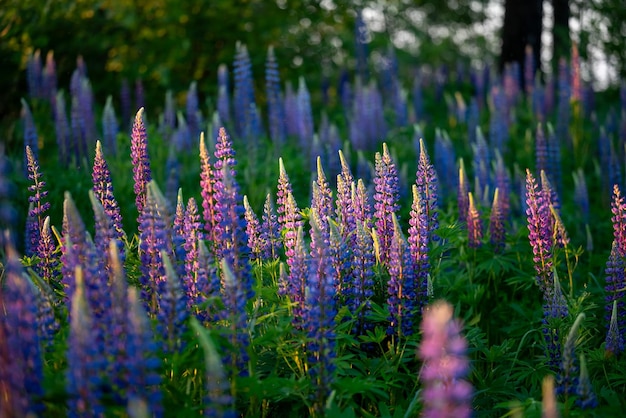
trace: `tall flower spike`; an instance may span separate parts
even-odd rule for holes
[[[371,227],[373,223],[372,216],[372,209],[370,204],[370,200],[367,189],[362,179],[358,179],[356,186],[352,184],[351,190],[352,200],[354,208],[355,219],[364,223],[367,228]]]
[[[307,280],[305,309],[303,321],[308,336],[307,351],[309,362],[309,368],[315,393],[313,395],[314,408],[320,413],[331,391],[330,385],[334,368],[333,360],[336,356],[335,327],[335,318],[337,311],[335,297],[335,289],[337,278],[333,271],[329,246],[329,233],[320,228],[320,217],[313,208],[311,215],[311,240],[316,243],[312,248],[310,265]]]
[[[183,346],[183,340],[182,336],[186,331],[189,314],[186,294],[181,287],[180,279],[177,275],[166,251],[161,250],[161,258],[163,261],[165,276],[164,277],[165,283],[162,291],[159,295],[159,310],[157,314],[159,332],[163,341],[163,352],[167,355],[171,355],[181,350]]]
[[[66,167],[70,164],[71,142],[71,134],[67,114],[65,97],[62,90],[57,93],[55,98],[54,113],[55,132],[59,155],[59,160],[62,166]]]
[[[128,287],[128,330],[126,349],[127,359],[124,366],[127,371],[128,381],[127,396],[129,400],[140,399],[149,405],[153,416],[157,418],[163,416],[162,405],[162,396],[159,386],[161,379],[159,372],[160,361],[157,353],[158,351],[149,321],[137,295],[137,289],[133,287]]]
[[[409,248],[415,267],[415,289],[417,301],[417,305],[420,309],[425,306],[428,298],[428,279],[430,271],[430,266],[428,250],[429,250],[429,241],[428,220],[426,212],[425,204],[419,193],[416,185],[412,185],[413,200],[410,213],[408,238]]]
[[[438,208],[438,182],[435,169],[431,163],[424,143],[423,139],[420,139],[420,152],[416,177],[416,184],[420,195],[424,202],[428,219],[428,230],[430,235],[434,239],[433,233],[439,227],[437,210]]]
[[[242,287],[226,259],[222,259],[220,265],[222,284],[222,298],[225,308],[221,314],[221,319],[229,322],[229,328],[227,331],[227,338],[231,346],[226,362],[230,367],[233,374],[245,375],[247,371],[247,365],[248,359],[247,348],[250,342],[250,338],[247,328],[248,317],[245,308],[248,299],[244,293]]]
[[[201,260],[199,244],[203,239],[203,234],[201,230],[201,223],[197,205],[195,200],[192,196],[188,201],[187,207],[184,214],[184,241],[183,245],[185,252],[184,268],[183,287],[187,296],[188,308],[192,311],[197,310],[197,307],[202,300],[201,291],[206,289],[206,284],[203,282],[209,279],[206,275],[207,268],[206,264],[201,266],[200,261],[206,262],[209,260]]]
[[[203,131],[200,135],[199,151],[200,163],[200,180],[203,212],[204,228],[206,232],[206,238],[209,243],[209,247],[212,251],[217,244],[216,229],[219,223],[219,214],[217,208],[217,202],[216,198],[214,170],[210,160],[210,155],[206,145]]]
[[[416,264],[414,259],[411,255],[409,247],[404,237],[396,217],[393,215],[394,234],[392,238],[390,250],[390,258],[388,268],[390,277],[387,286],[387,301],[389,312],[389,325],[387,333],[391,335],[395,335],[399,337],[412,335],[414,331],[413,313],[419,305],[418,294],[419,284],[416,279]]]
[[[278,257],[278,249],[280,238],[280,230],[271,194],[268,193],[264,204],[260,234],[260,238],[264,247],[263,259],[274,259]]]
[[[576,403],[581,409],[586,409],[595,408],[598,404],[597,398],[593,392],[593,389],[590,381],[585,359],[584,354],[580,354],[580,373],[576,389],[576,393],[578,396]]]
[[[41,232],[41,237],[37,249],[37,253],[39,257],[39,262],[37,266],[37,272],[44,281],[48,283],[52,283],[56,281],[58,274],[57,270],[59,263],[58,255],[56,253],[56,247],[50,224],[50,218],[48,215],[45,219]]]
[[[100,400],[102,393],[102,380],[101,369],[102,359],[99,344],[94,344],[92,330],[94,325],[91,311],[86,299],[82,266],[77,266],[74,273],[76,284],[76,289],[72,296],[72,301],[70,315],[70,331],[68,339],[68,350],[67,355],[68,367],[66,381],[66,385],[68,396],[68,417],[97,417],[105,412]]]
[[[3,279],[3,285],[0,289],[0,307],[2,321],[0,321],[0,385],[3,399],[0,403],[0,415],[10,417],[26,416],[30,414],[44,414],[44,406],[42,402],[43,390],[43,363],[38,326],[37,300],[34,286],[25,275],[16,251],[9,244],[6,249],[7,255]]]
[[[98,255],[102,260],[104,266],[107,270],[111,268],[111,262],[108,249],[111,242],[115,242],[122,258],[124,261],[124,247],[114,227],[112,219],[106,214],[104,209],[100,202],[95,196],[92,190],[89,191],[89,196],[94,213],[95,221],[95,234],[94,241]]]
[[[379,240],[380,249],[379,251],[381,264],[385,265],[389,262],[390,253],[389,253],[394,232],[393,216],[399,209],[399,203],[398,172],[396,166],[391,157],[387,145],[383,142],[383,154],[376,153],[375,160],[375,165],[376,175],[374,179],[375,187],[376,192],[374,196],[375,204],[375,211],[374,216],[376,220],[376,227]]]
[[[352,270],[352,284],[351,288],[344,291],[345,297],[345,301],[351,313],[354,314],[358,311],[358,316],[353,331],[357,336],[363,334],[369,327],[366,317],[370,309],[370,300],[374,294],[374,272],[373,268],[375,261],[373,242],[370,232],[365,229],[363,222],[357,220],[355,232],[355,243],[352,251],[353,255]]]
[[[142,211],[145,204],[147,184],[152,178],[150,166],[150,161],[148,153],[148,140],[143,116],[144,110],[142,106],[137,113],[134,120],[131,137],[131,156],[133,168],[134,190],[136,197],[135,201],[138,212]]]
[[[306,284],[308,275],[309,257],[304,239],[303,227],[299,226],[295,232],[293,247],[291,254],[287,259],[287,263],[289,270],[286,285],[279,289],[288,297],[293,306],[292,311],[293,323],[295,327],[301,329],[304,325],[305,300]]]
[[[617,308],[618,301],[614,299],[612,306],[612,312],[609,323],[609,328],[607,333],[606,340],[605,349],[608,354],[612,356],[617,356],[621,354],[624,350],[624,340],[621,333],[618,325]]]
[[[482,222],[478,211],[475,205],[474,199],[471,191],[468,195],[469,204],[467,224],[468,232],[468,246],[471,248],[476,248],[481,246],[482,242],[483,233],[482,228]]]
[[[527,170],[526,183],[526,203],[527,207],[526,211],[529,233],[529,241],[533,251],[533,258],[537,282],[545,298],[550,292],[552,281],[552,241],[551,217],[549,210],[549,202],[543,191],[538,190],[536,182],[530,171],[531,170]]]
[[[282,157],[279,160],[279,173],[277,195],[277,202],[278,222],[281,228],[285,228],[286,217],[285,210],[287,203],[287,196],[293,193],[292,186],[285,168]]]
[[[418,354],[424,363],[420,377],[424,386],[421,393],[424,417],[452,417],[461,418],[470,417],[472,412],[471,403],[473,389],[470,383],[465,380],[469,370],[469,361],[467,357],[467,342],[461,333],[462,327],[459,320],[453,318],[453,307],[445,301],[439,301],[425,309],[421,327],[423,337],[420,345]]]
[[[496,188],[494,194],[493,202],[492,204],[489,222],[489,228],[490,242],[495,253],[500,253],[503,251],[505,243],[505,237],[504,216],[500,201],[499,192],[500,188]]]
[[[103,207],[106,214],[110,217],[113,222],[116,233],[116,238],[122,241],[125,236],[123,228],[121,212],[118,204],[114,196],[114,191],[111,179],[111,174],[106,161],[104,157],[101,142],[97,141],[94,161],[92,173],[93,191],[95,197],[99,200]]]
[[[27,188],[33,194],[29,197],[29,201],[32,205],[28,214],[32,221],[32,225],[27,232],[26,255],[31,256],[36,252],[40,237],[41,231],[44,222],[45,212],[50,208],[50,203],[44,201],[48,193],[45,189],[46,184],[41,178],[42,176],[39,170],[39,165],[36,157],[30,146],[26,145],[26,151],[28,178],[34,183]]]
[[[311,208],[316,210],[320,219],[320,228],[328,231],[328,222],[329,218],[332,214],[332,192],[322,167],[321,159],[318,155],[317,160],[317,178],[313,183]]]
[[[251,261],[263,261],[264,246],[264,242],[262,241],[260,224],[258,218],[251,207],[248,200],[247,196],[244,195],[243,201],[245,210],[246,230],[248,238],[248,247],[251,252]]]
[[[228,78],[228,67],[224,64],[220,64],[218,68],[218,91],[217,110],[219,117],[223,122],[227,124],[231,122],[230,99],[230,93]]]

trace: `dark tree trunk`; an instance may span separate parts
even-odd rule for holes
[[[541,38],[543,13],[542,0],[506,0],[504,22],[502,32],[502,47],[499,62],[499,69],[502,74],[506,64],[511,63],[518,63],[521,70],[523,69],[525,57],[525,50],[526,46],[532,47],[533,53],[535,72],[540,71]],[[523,71],[520,72],[520,86],[524,92],[524,80]]]
[[[558,71],[558,63],[560,58],[568,58],[570,55],[571,45],[570,41],[569,22],[570,15],[569,0],[552,0],[554,17],[553,34],[553,71]]]

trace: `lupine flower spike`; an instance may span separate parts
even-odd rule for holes
[[[471,192],[468,195],[469,204],[468,213],[467,223],[468,235],[468,246],[471,248],[476,248],[481,246],[483,234],[482,229],[482,222],[478,211],[475,205],[473,196]]]
[[[145,204],[147,184],[152,178],[150,166],[150,160],[148,154],[148,140],[143,115],[144,109],[140,108],[135,117],[132,130],[131,139],[131,156],[133,168],[134,190],[136,197],[136,204],[137,210],[141,213]]]
[[[390,258],[389,250],[391,245],[393,234],[393,214],[399,210],[399,203],[398,172],[396,166],[391,157],[387,145],[383,142],[383,154],[376,153],[375,160],[375,165],[376,175],[374,179],[375,187],[376,192],[374,196],[375,204],[376,233],[378,238],[380,263],[386,265]]]
[[[44,221],[45,213],[50,208],[50,203],[44,200],[48,193],[45,189],[46,184],[41,178],[42,176],[39,170],[39,166],[36,155],[28,144],[25,149],[26,154],[28,178],[34,183],[27,188],[32,194],[28,199],[31,205],[28,215],[31,222],[27,232],[26,251],[27,256],[33,255],[37,250]]]
[[[453,307],[446,302],[439,301],[425,309],[421,327],[423,336],[418,355],[424,362],[420,377],[424,386],[421,395],[423,406],[422,417],[448,417],[463,418],[471,416],[472,385],[465,380],[469,370],[469,361],[467,357],[467,343],[461,332],[462,328],[460,322],[453,318]]]

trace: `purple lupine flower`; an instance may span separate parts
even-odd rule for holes
[[[160,255],[164,268],[164,283],[160,286],[159,301],[159,309],[157,313],[157,328],[163,341],[163,352],[167,355],[172,355],[182,349],[184,344],[182,337],[187,328],[187,320],[189,316],[187,296],[182,288],[180,279],[175,271],[167,251],[161,250]]]
[[[112,96],[108,96],[103,112],[102,119],[102,124],[103,140],[108,153],[113,156],[117,156],[117,136],[119,131],[119,127],[112,101]]]
[[[421,395],[423,406],[422,416],[431,418],[440,417],[452,417],[461,418],[470,417],[472,412],[471,403],[473,389],[470,383],[465,379],[469,371],[469,361],[467,357],[467,341],[461,334],[462,326],[459,320],[453,318],[453,307],[446,302],[440,301],[426,308],[422,319],[421,328],[423,337],[419,349],[418,355],[424,363],[420,378],[424,386]]]
[[[398,177],[398,172],[396,166],[389,153],[387,145],[383,142],[383,155],[377,152],[375,156],[375,165],[376,175],[374,179],[376,193],[374,194],[375,206],[374,216],[376,220],[376,227],[379,240],[379,262],[385,265],[389,262],[390,250],[394,232],[393,227],[393,216],[399,209],[398,198],[399,200]]]
[[[623,197],[622,198],[619,186],[617,184],[613,186],[613,193],[611,209],[613,215],[611,219],[613,227],[614,242],[617,248],[618,255],[622,258],[626,256],[626,204]]]
[[[490,186],[490,180],[491,154],[489,146],[480,128],[478,128],[476,138],[476,143],[471,144],[473,155],[473,166],[475,179],[477,179],[477,183],[481,186],[481,190]],[[475,191],[476,195],[480,198],[482,194],[480,190],[476,189]]]
[[[354,205],[352,199],[352,190],[354,179],[349,166],[342,151],[338,151],[339,157],[341,164],[341,172],[337,177],[337,195],[335,212],[342,236],[346,242],[354,242],[354,233],[356,225],[356,220],[354,214]],[[349,243],[348,247],[353,247]]]
[[[261,227],[260,228],[260,238],[264,247],[262,258],[265,259],[274,259],[278,257],[278,250],[280,238],[280,230],[274,205],[273,200],[270,193],[268,193],[264,204]]]
[[[408,236],[409,251],[415,266],[415,290],[416,306],[421,310],[426,304],[428,296],[428,281],[430,266],[428,250],[430,233],[428,229],[428,219],[426,211],[425,203],[418,191],[417,185],[412,185],[412,191],[413,199],[410,214]]]
[[[544,122],[548,113],[546,110],[546,90],[544,86],[543,86],[539,77],[536,77],[532,89],[532,104],[531,102],[533,114],[536,120],[540,122]]]
[[[230,93],[228,78],[228,67],[224,64],[220,64],[218,68],[217,77],[218,75],[218,88],[217,111],[219,117],[223,122],[227,124],[231,122],[230,99]]]
[[[59,260],[56,254],[56,247],[51,229],[49,215],[44,220],[43,226],[42,226],[40,239],[36,250],[39,258],[39,260],[36,271],[45,282],[50,283],[56,281],[58,275],[57,268],[59,264]]]
[[[351,277],[352,281],[351,286],[343,291],[346,304],[353,315],[359,312],[352,331],[357,335],[363,334],[369,327],[366,320],[366,316],[370,310],[369,301],[374,296],[374,274],[373,267],[376,262],[374,252],[374,245],[372,237],[369,231],[365,227],[362,221],[356,221],[355,225],[354,240],[354,245],[351,247],[353,255]]]
[[[282,286],[279,289],[279,294],[286,295],[293,305],[292,310],[292,322],[295,327],[301,329],[304,325],[305,293],[308,274],[309,256],[304,239],[303,226],[299,225],[297,230],[293,231],[294,238],[290,238],[294,241],[287,257],[287,263],[289,270],[286,282],[282,282]],[[293,201],[292,197],[289,201]]]
[[[575,403],[582,409],[590,409],[598,406],[598,402],[593,390],[589,377],[584,354],[580,354],[580,374],[578,380],[578,384],[576,388],[576,393],[578,396]]]
[[[551,125],[549,123],[547,126],[548,131],[547,140],[547,158],[548,169],[546,172],[550,181],[554,184],[556,188],[559,188],[561,184],[561,158],[559,138],[555,133]]]
[[[60,91],[56,94],[54,110],[54,118],[56,139],[59,156],[59,160],[62,166],[67,167],[70,162],[70,154],[72,151],[72,143],[71,145],[72,138],[66,110],[66,104],[63,91]]]
[[[245,210],[240,202],[239,187],[233,176],[234,169],[229,169],[229,165],[224,164],[221,169],[220,181],[216,181],[217,206],[220,216],[218,247],[218,253],[220,257],[226,260],[236,279],[242,295],[248,300],[254,296],[252,276],[250,272],[249,259],[249,252],[247,248],[248,238],[246,232],[246,226],[244,216]],[[216,150],[216,157],[220,156]]]
[[[198,240],[198,269],[195,273],[196,283],[198,290],[198,297],[195,312],[199,320],[204,323],[211,319],[208,309],[205,305],[207,300],[214,298],[218,298],[220,293],[220,276],[218,273],[216,264],[213,256],[207,248],[204,240]]]
[[[137,113],[133,125],[131,139],[131,156],[133,168],[134,191],[136,197],[135,202],[138,212],[142,213],[146,200],[146,193],[147,185],[152,178],[150,163],[150,159],[148,153],[148,140],[143,115],[144,109],[142,106]]]
[[[67,356],[68,368],[66,376],[66,388],[68,396],[68,417],[98,417],[104,413],[104,408],[100,400],[102,396],[104,360],[101,344],[94,344],[94,321],[91,310],[86,297],[86,292],[82,267],[77,265],[74,272],[75,284],[75,290],[73,294],[70,315],[70,330],[68,340],[68,349]]]
[[[119,236],[115,228],[114,222],[111,217],[107,214],[101,203],[97,198],[91,189],[89,192],[89,197],[91,201],[95,219],[95,234],[94,241],[95,247],[99,256],[103,261],[103,265],[107,270],[111,268],[111,261],[109,258],[109,246],[111,241],[116,243],[122,262],[125,258],[124,245]]]
[[[467,226],[468,232],[468,246],[471,248],[476,248],[482,245],[483,230],[482,232],[482,221],[479,213],[476,207],[473,196],[470,191],[468,194],[469,207],[468,208]]]
[[[280,77],[273,47],[269,46],[267,56],[265,74],[267,103],[268,109],[269,129],[270,137],[275,145],[279,145],[283,144],[286,138],[285,113],[281,96],[280,81]]]
[[[434,232],[439,227],[437,210],[438,208],[438,181],[435,169],[431,163],[424,143],[423,139],[420,139],[420,151],[417,171],[416,174],[416,183],[418,192],[423,200],[425,205],[426,214],[428,218],[428,225],[429,239],[435,239]]]
[[[148,187],[145,202],[139,218],[140,230],[140,237],[139,250],[141,265],[141,274],[139,280],[142,291],[142,299],[148,313],[152,318],[156,315],[159,309],[159,294],[163,286],[165,274],[161,251],[166,248],[166,242],[168,238],[167,225],[162,212],[163,209],[158,206],[156,197],[152,188]]]
[[[510,100],[507,104],[507,93],[501,88],[495,85],[492,89],[492,94],[493,108],[490,121],[489,135],[491,146],[495,149],[503,153],[506,151],[506,145],[508,141],[509,135],[508,131],[509,127],[510,111],[509,111],[514,99],[509,93]],[[512,82],[511,86],[517,86],[517,82]]]
[[[32,113],[28,104],[23,98],[22,101],[22,112],[21,112],[23,123],[24,154],[24,172],[27,177],[28,175],[28,165],[27,148],[30,148],[36,161],[39,159],[39,150],[37,129],[35,125]]]
[[[40,237],[41,229],[43,225],[45,213],[50,207],[50,203],[44,201],[48,193],[45,189],[46,183],[41,179],[42,175],[40,172],[37,158],[31,148],[27,145],[25,150],[26,154],[28,178],[34,183],[27,188],[32,194],[28,199],[33,208],[29,208],[28,214],[32,221],[31,228],[27,231],[26,256],[31,256],[36,252]]]
[[[44,406],[42,402],[43,390],[43,362],[40,343],[39,324],[36,289],[24,272],[15,249],[9,243],[6,247],[6,262],[4,266],[3,285],[0,289],[0,309],[2,316],[0,323],[0,377],[2,382],[3,400],[0,404],[0,416],[26,416],[30,414],[40,415],[44,413]]]
[[[505,235],[506,233],[504,224],[505,220],[504,212],[501,207],[501,200],[499,196],[500,192],[500,188],[496,188],[494,194],[489,221],[489,232],[490,240],[494,253],[500,253],[504,250],[505,242]]]
[[[80,88],[77,95],[79,110],[83,124],[82,128],[84,129],[84,152],[83,157],[88,159],[89,155],[88,151],[94,148],[96,137],[96,128],[94,112],[94,100],[93,93],[90,81],[84,75],[80,80]]]
[[[72,140],[72,146],[70,150],[73,156],[74,163],[77,167],[81,167],[83,163],[87,161],[87,135],[79,100],[77,96],[71,96],[70,121],[70,128]]]
[[[575,351],[576,341],[578,338],[578,330],[582,321],[585,316],[583,312],[577,317],[568,334],[563,350],[562,360],[556,382],[557,384],[556,393],[567,397],[575,393],[578,382],[578,373],[579,373]]]
[[[557,370],[562,362],[561,338],[560,327],[553,320],[557,322],[568,316],[568,311],[567,302],[562,292],[559,279],[555,268],[553,271],[553,283],[552,288],[547,296],[544,293],[544,299],[542,329],[546,343],[546,349],[548,364],[553,370]]]
[[[223,258],[220,263],[220,275],[222,283],[222,300],[224,304],[224,309],[220,314],[220,318],[229,321],[230,327],[228,330],[227,338],[230,344],[230,350],[225,361],[230,367],[231,373],[243,376],[247,374],[247,367],[248,357],[247,348],[250,342],[250,336],[247,330],[247,324],[248,320],[246,310],[246,304],[249,299],[245,293],[240,278],[236,277],[227,260]]]
[[[279,174],[277,190],[277,211],[278,215],[277,219],[279,224],[281,228],[285,228],[286,224],[286,215],[287,196],[293,193],[292,187],[281,156],[279,159]]]
[[[177,118],[175,105],[174,100],[173,92],[171,90],[167,90],[165,96],[165,102],[164,109],[162,115],[162,119],[160,122],[159,130],[161,134],[165,140],[171,143],[173,133],[176,127]]]
[[[319,227],[324,230],[328,230],[328,225],[329,219],[332,213],[332,192],[323,170],[320,156],[317,159],[317,179],[313,182],[312,191],[311,209],[315,209],[317,211],[320,221]]]
[[[309,363],[308,371],[312,378],[313,390],[313,408],[321,412],[331,391],[331,384],[334,367],[333,360],[336,356],[335,327],[335,318],[337,311],[335,296],[335,290],[337,278],[332,267],[329,243],[329,232],[321,229],[319,214],[312,208],[311,215],[311,240],[315,243],[312,247],[310,264],[306,282],[305,301],[305,308],[303,322],[308,338],[306,351]]]
[[[411,254],[409,246],[401,230],[401,228],[394,213],[392,217],[394,232],[389,250],[390,258],[388,262],[389,278],[387,285],[387,301],[389,312],[389,325],[387,330],[387,334],[400,337],[412,335],[414,331],[414,324],[413,320],[414,310],[421,304],[418,300],[418,293],[420,285],[417,280],[416,273],[416,261]]]
[[[606,275],[605,296],[606,305],[605,306],[605,319],[609,331],[612,324],[613,309],[617,310],[615,315],[617,319],[616,328],[620,328],[622,339],[624,336],[624,328],[626,328],[626,320],[624,314],[626,310],[624,299],[626,292],[626,279],[624,258],[620,253],[619,244],[614,240],[609,260],[608,258],[605,271]],[[614,303],[617,305],[613,308]]]
[[[527,207],[526,211],[529,233],[529,241],[533,251],[533,259],[537,282],[545,298],[551,293],[552,281],[552,260],[553,244],[551,224],[551,219],[548,199],[543,190],[538,190],[536,181],[529,170],[527,168],[526,185],[526,201]]]
[[[571,115],[570,101],[571,95],[571,88],[568,75],[568,64],[564,57],[559,60],[558,71],[558,99],[557,120],[556,133],[560,143],[572,147],[571,138],[569,134],[569,126]]]
[[[463,159],[460,159],[458,181],[457,198],[457,202],[459,213],[459,220],[462,224],[466,224],[467,220],[469,204],[468,197],[469,190],[468,183],[467,173],[466,173]]]
[[[123,228],[121,212],[118,204],[114,196],[114,192],[109,167],[104,157],[102,147],[100,141],[97,141],[92,173],[93,193],[102,205],[106,214],[110,217],[113,222],[116,233],[116,238],[122,242],[125,235]]]
[[[248,247],[251,252],[251,262],[259,262],[263,260],[265,251],[265,244],[262,240],[260,223],[256,215],[250,205],[247,196],[244,196],[243,201],[245,211],[246,229],[246,233],[248,237]]]
[[[192,312],[198,310],[198,304],[202,301],[201,288],[207,286],[199,282],[207,279],[207,277],[200,277],[199,275],[201,268],[206,270],[206,266],[200,266],[200,254],[199,243],[204,239],[201,227],[200,217],[195,199],[192,196],[188,201],[187,207],[184,214],[184,249],[186,253],[185,260],[185,274],[183,277],[183,287],[187,296],[188,308]]]
[[[151,414],[145,414],[157,418],[163,415],[162,404],[162,395],[159,387],[161,380],[159,373],[160,361],[157,354],[158,351],[148,318],[137,294],[137,289],[129,286],[127,300],[128,306],[127,317],[128,331],[126,343],[126,360],[123,366],[127,374],[127,385],[126,395],[129,400],[140,399],[150,406]]]
[[[351,191],[352,200],[354,208],[354,212],[355,220],[363,222],[365,227],[370,228],[373,224],[372,213],[372,209],[370,204],[370,200],[367,189],[362,179],[358,179],[356,187],[352,186]]]
[[[624,350],[624,340],[620,331],[618,323],[617,310],[617,305],[618,301],[614,300],[612,304],[612,310],[605,342],[605,349],[608,354],[612,356],[619,356]]]
[[[217,208],[217,202],[216,198],[214,170],[210,160],[210,155],[206,146],[204,134],[201,133],[199,146],[200,150],[199,154],[200,158],[200,181],[202,201],[205,236],[209,243],[209,247],[212,251],[218,242],[216,229],[219,223],[219,214]]]

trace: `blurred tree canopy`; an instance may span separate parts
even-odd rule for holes
[[[355,24],[357,10],[370,10],[369,51],[384,51],[392,38],[400,62],[406,64],[448,64],[452,66],[461,61],[477,60],[492,64],[499,53],[496,36],[479,32],[476,23],[485,22],[489,0],[458,1],[412,0],[196,0],[76,0],[72,1],[2,0],[0,17],[0,119],[14,118],[20,107],[19,98],[27,92],[25,70],[27,57],[38,49],[44,57],[48,51],[54,51],[60,88],[67,88],[79,54],[84,58],[97,100],[102,103],[108,94],[117,95],[122,79],[144,81],[147,102],[161,104],[166,88],[181,93],[195,79],[201,92],[212,96],[215,92],[217,67],[224,62],[231,68],[237,41],[247,44],[259,90],[263,87],[264,65],[268,45],[274,46],[281,70],[293,79],[305,74],[308,83],[315,85],[327,76],[336,76],[340,69],[354,70]],[[590,42],[600,43],[619,65],[623,77],[626,66],[625,27],[626,19],[623,0],[595,0],[588,4],[604,16],[598,25],[609,24],[609,36],[586,36]],[[378,57],[372,52],[370,63],[375,66]]]

